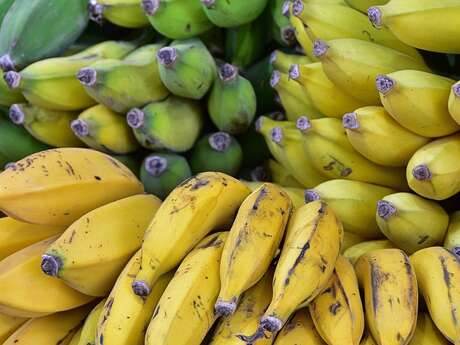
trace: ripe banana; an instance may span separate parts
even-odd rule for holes
[[[277,336],[274,345],[326,345],[326,344],[318,333],[307,309],[301,309],[294,314],[294,315],[281,330]]]
[[[447,345],[451,344],[448,341],[436,327],[431,319],[430,314],[423,312],[418,314],[417,326],[411,341],[408,345]]]
[[[455,81],[451,79],[422,71],[410,70],[405,70],[383,75],[378,75],[376,79],[376,87],[380,94],[380,98],[383,105],[388,112],[396,121],[409,130],[417,134],[428,137],[439,137],[448,135],[460,130],[460,126],[453,120],[448,111],[448,101],[451,88]]]
[[[457,211],[451,214],[450,217],[449,224],[446,236],[444,240],[444,248],[450,251],[457,256],[460,257],[460,212]]]
[[[89,5],[90,19],[102,24],[103,19],[104,19],[118,26],[129,28],[142,28],[149,25],[149,22],[141,7],[141,0],[90,0]]]
[[[143,186],[131,171],[113,158],[97,151],[75,148],[62,148],[45,151],[31,155],[9,166],[0,176],[0,183],[3,187],[0,196],[0,209],[8,215],[16,219],[36,224],[63,226],[67,226],[88,212],[98,207],[119,199],[144,192]],[[86,197],[91,194],[91,198]]]
[[[82,327],[79,341],[77,345],[95,345],[96,332],[98,320],[102,313],[104,305],[105,305],[106,299],[103,299],[93,308],[87,317]]]
[[[17,103],[21,103],[25,101],[24,97],[20,91],[21,90],[15,89],[11,89],[7,84],[4,78],[0,78],[0,106],[10,106],[13,104]]]
[[[441,247],[433,247],[422,249],[411,256],[411,261],[415,271],[420,291],[427,305],[431,318],[436,326],[449,341],[457,345],[460,344],[460,326],[458,322],[460,315],[460,311],[458,307],[460,304],[460,265],[458,259],[452,253]]]
[[[350,247],[344,251],[343,256],[346,258],[354,265],[359,258],[363,255],[368,253],[374,250],[382,249],[397,248],[390,241],[385,239],[386,240],[376,240],[366,241],[362,242]]]
[[[267,162],[267,168],[272,181],[276,184],[280,185],[284,187],[299,188],[303,187],[301,183],[296,180],[294,176],[287,171],[280,163],[270,158]]]
[[[345,0],[345,1],[349,6],[358,10],[364,13],[367,13],[368,8],[374,6],[384,5],[390,1],[391,0]]]
[[[429,139],[420,135],[415,134],[403,127],[390,116],[383,107],[372,106],[356,109],[356,110],[343,116],[343,125],[346,131],[348,139],[355,150],[374,163],[386,166],[401,167],[405,167],[412,156],[419,148],[428,143]]]
[[[57,277],[76,290],[91,296],[106,296],[116,279],[131,256],[140,248],[145,231],[160,205],[160,200],[152,195],[142,194],[133,196],[116,201],[95,209],[73,223],[46,251],[42,258],[41,267],[44,273],[50,276]]]
[[[454,120],[457,124],[460,124],[460,82],[458,82],[452,86],[449,97],[448,104],[448,109],[450,114]]]
[[[141,302],[132,292],[131,287],[134,277],[139,271],[141,263],[141,253],[139,250],[130,260],[119,277],[105,303],[101,314],[97,322],[96,340],[95,345],[102,345],[106,344],[115,345],[144,345],[145,332],[152,316],[157,303],[173,276],[173,271],[162,276],[154,286],[151,294]]]
[[[23,125],[26,130],[35,138],[51,146],[58,147],[79,147],[84,145],[74,134],[70,128],[70,124],[78,115],[72,112],[47,110],[27,103],[12,104],[9,110],[9,116],[13,123],[19,125]]]
[[[55,241],[58,237],[52,237],[20,250],[6,258],[0,262],[0,313],[4,313],[10,315],[20,317],[38,317],[75,308],[90,302],[93,298],[82,294],[68,287],[64,282],[48,277],[41,272],[40,267],[41,256],[49,245]]]
[[[152,102],[141,109],[135,108],[128,112],[126,116],[128,125],[133,129],[136,138],[142,146],[148,149],[159,150],[165,149],[175,152],[182,152],[187,151],[192,148],[200,133],[203,123],[203,112],[200,104],[195,101],[173,96],[170,96],[164,100],[157,102]]]
[[[149,295],[152,286],[159,276],[174,268],[187,254],[190,250],[212,230],[228,225],[237,210],[250,191],[243,183],[223,173],[216,173],[208,172],[199,174],[185,181],[169,194],[158,211],[145,234],[142,247],[142,263],[141,268],[133,284],[133,290],[136,295],[145,296]],[[165,231],[165,229],[174,229],[174,231]]]
[[[292,202],[292,206],[293,210],[294,210],[300,207],[305,204],[304,199],[304,191],[306,191],[302,188],[290,187],[285,187],[278,185],[284,192],[288,195]],[[253,182],[243,181],[248,187],[253,192],[260,188],[264,183],[262,182]]]
[[[364,241],[366,241],[366,238],[362,237],[361,236],[350,232],[344,231],[344,237],[342,246],[341,251],[341,253],[343,253],[349,248]]]
[[[370,252],[360,257],[356,263],[355,268],[360,285],[364,290],[366,319],[370,332],[378,345],[404,345],[410,342],[416,327],[418,307],[418,295],[417,282],[413,268],[406,254],[398,249],[378,249]]]
[[[408,254],[411,254],[421,249],[442,243],[448,227],[449,219],[448,215],[440,205],[433,201],[425,199],[415,194],[409,193],[394,193],[386,196],[377,203],[376,219],[380,229],[385,236]]]
[[[312,63],[312,60],[308,56],[302,55],[292,54],[288,54],[280,50],[274,50],[270,56],[270,63],[273,67],[273,69],[277,70],[283,73],[288,73],[292,65],[297,65],[302,66],[307,65]]]
[[[24,318],[15,317],[4,314],[0,314],[0,342],[3,344],[8,337],[13,333],[22,325],[28,320]]]
[[[215,307],[216,314],[227,316],[233,314],[237,308],[241,295],[259,281],[267,270],[274,257],[283,237],[286,225],[292,210],[292,203],[288,195],[280,188],[273,184],[266,183],[247,197],[240,207],[224,247],[220,266],[221,288]],[[254,262],[256,255],[258,260]]]
[[[339,256],[337,260],[334,272],[323,292],[318,295],[309,305],[309,310],[313,321],[321,337],[330,345],[358,345],[363,334],[365,321],[364,314],[359,291],[358,282],[353,266],[346,258]]]
[[[200,0],[202,4],[202,7],[206,15],[213,24],[219,27],[229,28],[249,23],[256,19],[264,10],[269,0],[254,0],[250,1],[240,0],[233,1],[217,0]]]
[[[147,331],[145,339],[145,345],[177,345],[200,344],[215,321],[214,306],[220,287],[219,271],[220,259],[223,247],[228,234],[227,232],[221,232],[209,236],[199,243],[195,248],[183,261],[159,301]]]
[[[313,62],[317,62],[320,60],[314,56],[313,51],[312,41],[309,36],[308,27],[305,26],[301,19],[296,16],[290,14],[289,19],[290,17],[290,22],[294,30],[295,37],[297,41],[301,47],[304,54]],[[292,13],[292,1],[291,1],[289,13]]]
[[[460,178],[457,161],[460,159],[460,135],[457,134],[438,139],[422,147],[413,155],[408,164],[406,173],[409,186],[413,190],[418,194],[427,198],[438,200],[444,200],[456,194],[460,191]]]

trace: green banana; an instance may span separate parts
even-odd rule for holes
[[[14,0],[0,0],[0,26],[3,21],[3,20],[9,9],[12,5],[14,2]]]
[[[297,43],[295,35],[295,30],[290,23],[289,18],[289,10],[290,0],[275,0],[270,3],[270,11],[272,18],[271,32],[272,36],[277,43],[283,46],[287,47],[292,46]]]
[[[450,217],[449,224],[446,236],[444,242],[444,247],[453,253],[458,257],[460,257],[460,212],[458,211],[451,214]]]
[[[159,71],[160,77],[163,83],[173,95],[194,99],[202,99],[211,86],[216,74],[216,68],[214,60],[204,44],[197,38],[175,41],[169,46],[159,49],[157,56],[159,65]]]
[[[186,159],[180,155],[164,153],[155,153],[146,157],[142,164],[140,175],[140,178],[145,188],[146,192],[154,195],[164,200],[174,188],[192,175],[190,167]]]
[[[240,145],[236,139],[227,133],[223,132],[218,132],[208,135],[206,135],[199,140],[192,151],[190,158],[190,163],[193,173],[196,174],[201,172],[212,171],[222,172],[234,176],[237,174],[241,166],[242,160],[242,150]]]
[[[208,111],[211,119],[218,129],[233,134],[240,134],[247,131],[255,116],[257,103],[256,95],[252,84],[245,78],[239,75],[237,68],[230,64],[223,64],[218,71],[218,76],[211,90],[208,100]]]
[[[391,0],[344,0],[349,6],[364,13],[367,13],[368,8],[374,6],[384,5],[390,1]]]
[[[231,1],[223,0],[201,0],[202,6],[206,15],[212,23],[219,27],[223,27],[228,28],[242,25],[253,21],[263,12],[269,0],[253,0],[249,1],[243,0],[235,0]]]
[[[31,63],[44,58],[57,55],[71,45],[80,35],[86,27],[88,19],[87,0],[40,0],[33,1],[27,0],[15,0],[5,16],[0,29],[0,68],[5,71],[21,69]]]
[[[451,91],[449,98],[448,105],[449,112],[452,117],[457,124],[460,124],[460,82],[458,82],[452,86]]]
[[[307,65],[312,63],[312,60],[308,56],[293,54],[288,54],[280,50],[274,50],[270,56],[270,62],[275,70],[277,70],[283,73],[289,73],[292,65]]]
[[[24,97],[20,91],[21,90],[15,89],[11,89],[7,84],[4,78],[0,78],[0,106],[10,106],[15,103],[21,103],[25,101]]]
[[[110,156],[117,160],[127,167],[139,178],[142,159],[138,154],[122,155],[112,155],[114,154],[110,155]]]
[[[149,22],[141,7],[141,0],[90,0],[88,6],[90,15],[90,19],[98,23],[102,23],[104,19],[116,25],[128,28],[142,28],[149,25]]]
[[[192,148],[200,133],[203,123],[203,112],[199,104],[195,101],[173,96],[170,96],[163,101],[150,103],[142,109],[135,108],[128,112],[127,117],[127,122],[129,126],[133,128],[135,137],[143,147],[150,149],[165,149],[177,152],[184,152]]]

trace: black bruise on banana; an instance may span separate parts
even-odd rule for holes
[[[260,190],[258,195],[253,205],[252,210],[253,212],[251,213],[255,213],[255,211],[257,211],[261,202],[267,195],[267,191],[265,187],[262,187]]]
[[[197,249],[204,249],[214,247],[219,247],[224,242],[219,238],[219,234],[216,235],[216,236],[212,238],[207,242],[196,248]]]
[[[389,274],[381,271],[377,264],[373,262],[370,263],[371,273],[372,295],[372,299],[373,309],[374,313],[377,313],[377,311],[379,304],[379,298],[378,291],[383,282],[384,282],[389,279]]]
[[[352,169],[348,167],[347,167],[341,162],[339,160],[332,156],[329,157],[332,159],[327,165],[323,166],[324,171],[331,171],[337,168],[339,172],[341,177],[345,177],[350,175],[352,173]]]
[[[451,313],[452,319],[455,325],[457,325],[458,321],[455,312],[456,312],[456,308],[454,304],[453,303],[452,296],[450,291],[452,286],[451,285],[451,274],[448,269],[446,262],[446,258],[440,255],[439,259],[442,267],[443,273],[443,279],[445,283],[447,288],[448,294],[449,303],[451,307]],[[456,257],[455,260],[457,261]]]
[[[406,271],[406,273],[410,281],[414,273],[409,259],[408,256],[401,252],[402,257],[403,255],[404,264]],[[410,284],[410,286],[408,290],[408,301],[412,301],[415,293],[413,284]],[[399,299],[398,302],[399,304]]]

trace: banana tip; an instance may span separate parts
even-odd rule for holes
[[[301,116],[297,119],[296,124],[296,128],[303,132],[304,132],[308,130],[312,127],[311,122],[306,116]]]
[[[355,112],[351,112],[344,115],[342,119],[343,128],[352,130],[353,129],[358,129],[360,126],[357,116]]]
[[[385,95],[393,90],[396,84],[396,81],[388,76],[384,75],[378,75],[376,78],[376,87],[379,92]]]
[[[93,86],[96,83],[97,79],[97,72],[95,69],[91,68],[81,68],[77,74],[77,78],[80,82],[82,84],[89,87]]]
[[[375,27],[380,28],[382,25],[382,12],[380,8],[376,7],[369,7],[367,11],[368,17],[371,22]]]
[[[460,84],[455,84],[452,88],[452,90],[454,94],[457,98],[460,98]]]
[[[217,315],[226,317],[232,315],[236,310],[237,306],[235,302],[228,302],[220,300],[218,300],[215,305],[215,314]]]
[[[460,247],[456,246],[452,248],[451,251],[455,256],[460,257]]]
[[[319,200],[321,199],[320,194],[315,191],[311,189],[306,189],[304,193],[304,197],[305,203],[308,203]]]
[[[427,165],[423,164],[422,164],[413,168],[412,173],[413,177],[418,180],[420,181],[424,181],[431,180],[432,176],[432,174],[430,170]]]
[[[238,75],[238,68],[228,63],[224,63],[219,69],[218,74],[220,79],[224,82],[229,82],[235,80]]]
[[[15,89],[19,87],[21,81],[21,77],[20,73],[13,71],[9,71],[5,73],[3,77],[7,85],[10,89]]]
[[[130,127],[134,129],[137,129],[143,126],[145,117],[144,113],[141,109],[135,108],[134,108],[127,113],[127,122]]]
[[[15,66],[13,61],[9,55],[7,54],[6,54],[0,57],[0,67],[4,72],[15,70]]]
[[[304,5],[302,0],[295,0],[292,5],[292,13],[294,16],[298,16],[301,15],[304,9]]]
[[[208,140],[210,145],[212,149],[219,152],[223,152],[227,151],[230,146],[232,141],[232,137],[227,133],[223,132],[218,132],[211,135],[210,136]]]
[[[132,289],[135,295],[142,297],[146,297],[150,294],[151,290],[147,283],[144,281],[134,281],[132,284]]]
[[[44,254],[46,255],[42,255],[41,268],[44,273],[50,276],[57,277],[58,273],[62,266],[62,262],[60,258],[56,256],[50,255]]]
[[[151,16],[155,14],[158,10],[160,6],[160,0],[142,0],[141,5],[143,9],[146,14]]]
[[[25,115],[21,108],[18,104],[14,104],[10,107],[9,112],[9,117],[11,121],[15,124],[20,125],[24,123],[25,119]]]
[[[255,130],[260,133],[261,130],[263,125],[264,118],[265,117],[261,116],[255,121]]]
[[[215,0],[201,0],[201,2],[205,7],[210,8],[215,4]]]
[[[288,45],[292,45],[296,43],[296,39],[295,30],[292,26],[285,26],[280,29],[280,35],[284,43]]]
[[[313,49],[313,55],[318,58],[322,57],[328,52],[329,46],[325,41],[320,39],[316,39],[314,42]]]
[[[147,172],[151,175],[155,177],[158,177],[162,175],[166,170],[168,166],[168,163],[166,158],[155,155],[153,155],[146,158],[145,163],[144,165]]]
[[[270,56],[269,63],[272,65],[276,62],[277,58],[278,51],[276,50],[272,52]]]
[[[72,121],[70,126],[72,130],[75,134],[76,135],[80,137],[85,137],[89,135],[89,127],[86,121],[85,121],[81,119],[77,119],[73,121]]]
[[[272,129],[270,132],[270,136],[272,141],[278,144],[280,144],[283,138],[283,133],[282,128],[277,126],[277,127],[272,128]]]
[[[290,8],[291,0],[286,0],[282,5],[281,11],[283,16],[288,17],[290,16]]]
[[[297,80],[300,76],[300,68],[298,64],[292,64],[289,69],[289,77],[292,79]]]
[[[279,318],[272,316],[266,316],[261,319],[261,327],[262,329],[272,333],[278,332],[282,327],[283,326],[282,322]]]
[[[173,47],[163,47],[158,51],[157,56],[159,63],[168,68],[172,67],[175,63],[178,57],[177,51],[178,50]]]
[[[281,76],[280,72],[278,70],[274,70],[271,76],[270,80],[270,84],[272,88],[276,87],[278,84],[280,80]]]
[[[96,0],[90,0],[88,4],[88,7],[89,19],[101,25],[103,22],[103,18],[104,6],[101,4]]]
[[[395,206],[391,203],[387,201],[383,200],[379,200],[377,203],[377,213],[379,217],[385,220],[387,220],[396,214],[397,210]]]
[[[270,175],[266,168],[262,166],[258,166],[252,170],[250,174],[251,178],[252,181],[261,182],[270,180]]]

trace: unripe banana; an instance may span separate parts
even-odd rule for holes
[[[408,345],[447,345],[451,344],[448,341],[436,327],[428,313],[422,312],[418,314],[417,326],[411,341]]]
[[[377,27],[384,27],[389,28],[396,37],[403,42],[413,47],[430,51],[446,53],[460,53],[460,44],[457,39],[460,32],[460,28],[448,24],[454,22],[460,13],[460,2],[453,0],[440,2],[436,0],[428,0],[424,1],[412,0],[391,0],[386,5],[368,8],[368,15],[371,22]],[[423,30],[416,28],[418,23],[424,23]]]
[[[161,199],[165,199],[174,188],[185,180],[191,177],[191,169],[186,159],[180,155],[164,153],[156,153],[148,156],[143,161],[140,173],[140,178],[147,192],[157,196]]]
[[[458,322],[460,315],[460,310],[458,307],[460,304],[460,264],[456,256],[445,249],[441,247],[433,247],[422,249],[411,256],[411,261],[415,271],[420,291],[423,296],[431,317],[436,326],[449,341],[457,345],[460,344],[460,326]]]
[[[295,30],[290,23],[289,18],[289,10],[290,0],[276,0],[271,2],[270,7],[270,11],[272,20],[271,31],[271,35],[276,42],[280,45],[287,47],[295,45],[297,42],[295,36]]]
[[[279,71],[283,73],[288,73],[292,65],[298,65],[302,66],[307,65],[312,63],[312,60],[308,56],[302,55],[292,54],[288,54],[280,50],[274,50],[270,56],[270,62],[274,69]]]
[[[95,296],[106,296],[112,287],[118,276],[130,258],[141,246],[144,233],[155,214],[161,203],[159,199],[151,195],[142,194],[125,198],[95,209],[73,223],[46,251],[42,257],[41,267],[43,272],[50,276],[59,278],[71,287],[88,295]]]
[[[421,249],[440,244],[444,238],[447,230],[449,219],[448,215],[440,205],[433,201],[425,199],[415,194],[409,193],[394,193],[386,196],[377,203],[376,219],[380,229],[388,239],[409,254],[411,254]]]
[[[448,109],[451,116],[457,124],[460,124],[460,82],[458,82],[452,86],[448,102]]]
[[[426,72],[413,70],[402,70],[386,75],[378,75],[376,79],[376,87],[380,94],[380,98],[382,103],[385,108],[394,119],[404,127],[417,134],[428,137],[438,137],[448,135],[460,130],[460,126],[453,120],[448,111],[448,104],[449,94],[452,86],[455,82],[454,80]]]
[[[367,13],[368,8],[374,6],[384,5],[390,1],[391,0],[344,0],[349,6],[364,13]]]
[[[106,299],[103,299],[93,308],[87,317],[82,327],[82,328],[78,345],[95,345],[97,325],[100,315],[102,314],[103,308],[106,302]]]
[[[287,171],[280,163],[273,159],[269,159],[266,164],[270,176],[272,181],[276,184],[280,185],[284,187],[301,188],[303,187],[301,183],[296,180],[294,176]]]
[[[294,315],[282,329],[277,336],[274,345],[326,345],[326,344],[318,333],[307,309],[301,309],[294,314]]]
[[[152,286],[159,276],[174,268],[187,254],[190,250],[210,232],[214,229],[226,226],[250,191],[243,183],[223,173],[216,173],[209,172],[200,174],[185,181],[169,194],[158,211],[145,234],[142,247],[142,266],[133,283],[133,292],[140,296],[148,296]],[[174,229],[174,231],[165,231],[165,229]]]
[[[450,217],[449,224],[446,236],[444,240],[444,248],[445,248],[453,253],[460,258],[460,212],[458,211],[451,214]]]
[[[23,318],[15,317],[4,314],[0,314],[0,342],[3,344],[8,337],[13,333],[27,321],[27,319]]]
[[[217,26],[228,28],[242,25],[251,22],[255,19],[262,13],[268,2],[268,0],[252,0],[254,1],[236,0],[231,2],[223,0],[200,0],[205,13],[211,22]]]
[[[35,138],[51,146],[58,147],[79,147],[84,145],[75,135],[70,128],[70,124],[78,115],[73,112],[47,110],[27,103],[12,104],[9,110],[9,116],[12,122],[18,125],[23,125],[26,130]]]
[[[216,75],[216,66],[212,56],[204,44],[196,38],[185,40],[180,40],[172,42],[170,46],[164,47],[159,50],[157,54],[159,73],[163,83],[170,92],[177,96],[194,99],[202,99],[212,85]]]
[[[366,238],[363,237],[359,235],[349,232],[344,231],[344,237],[342,246],[341,250],[341,254],[342,254],[349,248],[353,246],[362,242],[366,241]]]
[[[199,103],[195,101],[173,96],[170,96],[162,101],[150,103],[142,109],[136,108],[129,111],[126,117],[128,125],[133,129],[135,137],[142,146],[148,149],[157,150],[165,149],[175,152],[185,152],[192,148],[200,133],[203,123],[203,112]]]
[[[360,285],[364,290],[366,319],[370,332],[378,345],[405,345],[410,342],[416,327],[418,307],[418,295],[417,282],[413,268],[406,254],[398,249],[378,249],[370,252],[360,257],[356,263],[355,268]]]
[[[214,26],[206,16],[199,1],[181,0],[142,0],[141,4],[148,19],[154,28],[163,35],[171,39],[184,39],[193,37],[206,32]]]
[[[149,22],[145,14],[142,10],[141,4],[141,0],[90,0],[89,3],[90,19],[98,23],[102,23],[104,19],[116,25],[128,28],[142,28],[148,26]]]
[[[0,196],[0,209],[11,217],[31,223],[49,225],[68,226],[88,212],[100,206],[116,200],[144,192],[142,185],[131,171],[111,157],[97,151],[75,148],[62,148],[37,153],[17,162],[0,174],[0,183],[3,187]],[[91,194],[91,198],[86,197]]]
[[[273,184],[268,183],[263,185],[244,200],[237,214],[224,247],[220,266],[221,288],[215,307],[217,315],[223,315],[227,316],[234,313],[237,308],[241,295],[259,281],[267,270],[276,253],[284,234],[285,228],[292,210],[292,203],[288,195],[280,188]],[[255,256],[259,257],[257,263],[253,261]]]
[[[375,250],[381,249],[385,249],[396,248],[396,246],[388,240],[377,240],[365,241],[357,244],[351,247],[344,251],[343,256],[346,258],[354,265],[359,258],[363,255]]]
[[[359,291],[358,282],[353,266],[346,258],[339,256],[337,260],[333,275],[322,293],[317,296],[309,305],[309,310],[313,321],[321,337],[330,345],[358,345],[363,334],[365,321],[364,314]]]
[[[356,109],[356,110],[343,116],[343,125],[346,131],[348,139],[355,150],[374,163],[386,166],[401,167],[405,167],[412,156],[419,148],[428,143],[429,139],[420,135],[415,134],[403,127],[390,116],[383,107],[372,106]]]
[[[24,97],[19,89],[11,89],[7,84],[4,78],[0,78],[0,106],[10,106],[13,104],[17,103],[21,103],[25,101]]]
[[[206,135],[197,142],[190,156],[190,164],[193,174],[210,171],[215,171],[225,173],[234,176],[236,176],[241,166],[243,154],[241,146],[235,138],[224,132],[218,132]]]
[[[199,243],[191,253],[185,258],[160,299],[154,313],[145,337],[145,345],[177,345],[200,344],[215,321],[214,306],[220,287],[219,271],[220,259],[223,247],[227,237],[228,232],[221,232],[209,236]]]
[[[256,113],[257,100],[254,89],[250,81],[239,75],[238,70],[235,66],[228,64],[223,64],[218,71],[218,77],[213,84],[208,100],[208,111],[211,119],[218,129],[234,135],[243,133],[247,131],[253,120]]]
[[[444,200],[456,194],[460,191],[460,171],[457,163],[460,158],[460,135],[456,134],[450,136],[438,139],[429,143],[421,148],[413,155],[408,164],[406,173],[409,186],[413,190],[418,194],[427,198],[438,200]]]

